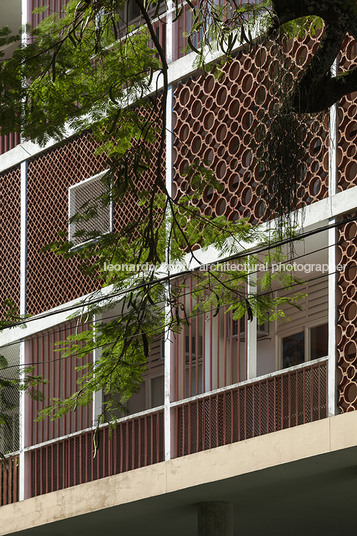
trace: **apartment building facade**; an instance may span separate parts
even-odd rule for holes
[[[354,523],[348,509],[353,496],[357,429],[356,338],[357,156],[354,138],[356,131],[356,94],[348,95],[329,110],[307,121],[305,144],[307,149],[305,184],[299,193],[304,210],[297,213],[303,238],[295,246],[293,259],[304,280],[300,308],[286,307],[289,322],[236,321],[227,311],[229,304],[193,317],[180,333],[160,338],[152,345],[141,391],[128,402],[129,416],[121,417],[112,435],[107,424],[100,428],[97,452],[93,457],[94,422],[102,404],[102,392],[95,394],[91,405],[57,419],[36,421],[37,412],[53,399],[71,395],[80,376],[75,359],[60,359],[56,343],[87,328],[89,324],[68,319],[70,313],[83,307],[83,297],[98,296],[98,284],[82,274],[75,260],[65,261],[42,247],[55,240],[58,230],[66,230],[77,199],[98,187],[105,157],[93,155],[97,144],[88,133],[43,148],[12,135],[2,138],[0,161],[1,205],[1,299],[11,298],[22,314],[32,315],[25,327],[17,327],[0,332],[0,352],[10,364],[4,375],[27,365],[50,381],[43,387],[45,401],[37,402],[16,391],[5,393],[12,403],[13,443],[0,475],[0,534],[62,534],[72,531],[85,534],[116,534],[118,530],[132,534],[197,534],[197,522],[209,524],[205,504],[234,525],[221,534],[300,533],[308,526],[311,533],[333,534],[343,523],[348,530]],[[191,26],[190,11],[187,5],[176,22],[170,13],[164,13],[157,22],[157,35],[165,45],[169,69],[169,101],[166,130],[166,183],[175,196],[184,195],[189,186],[184,172],[193,154],[208,162],[223,187],[220,193],[207,189],[196,201],[203,215],[223,215],[233,222],[243,217],[260,226],[270,218],[260,180],[263,171],[252,157],[251,144],[259,121],[272,104],[269,88],[276,58],[273,50],[261,44],[259,51],[238,49],[219,77],[195,71],[193,54],[183,54],[183,31]],[[319,38],[309,36],[289,43],[287,53],[301,69],[316,50]],[[103,214],[104,232],[109,232],[118,220],[126,222],[139,209],[134,198],[119,212]],[[347,36],[337,63],[340,70],[351,68],[357,57],[356,43]],[[26,23],[37,3],[24,1],[18,4],[14,18]],[[188,278],[183,306],[188,315],[195,305],[192,295],[193,280]],[[215,263],[218,259],[210,252],[201,252],[202,263]],[[102,320],[119,313],[119,307],[103,314]],[[31,16],[34,26],[45,13]],[[50,9],[59,10],[60,2],[50,2]],[[96,360],[95,352],[85,359]]]

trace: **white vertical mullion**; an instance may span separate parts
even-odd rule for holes
[[[20,315],[26,315],[26,275],[27,253],[27,171],[28,165],[27,161],[22,162],[20,167],[21,173],[21,224],[20,247]]]
[[[24,450],[25,446],[25,391],[20,391],[19,410],[19,501],[25,500],[25,454]],[[25,342],[23,339],[20,343],[20,379],[23,380],[24,379],[25,357]]]
[[[23,30],[25,30],[27,23],[31,21],[27,20],[29,19],[28,15],[29,15],[28,11],[29,11],[28,7],[29,1],[27,0],[21,0],[21,25]],[[23,45],[27,45],[27,32],[23,31],[21,40]]]
[[[171,458],[171,356],[172,348],[170,334],[167,330],[164,335],[165,339],[164,340],[164,443],[165,461],[170,460]],[[170,314],[169,307],[167,304],[165,309],[166,317]]]
[[[97,425],[99,415],[101,415],[103,406],[102,405],[103,393],[101,389],[93,394],[93,398],[92,419],[93,425]],[[101,348],[95,348],[93,354],[93,362],[95,367],[96,362],[98,362],[100,358],[101,354]],[[98,322],[101,322],[102,318],[102,314],[94,314],[94,328]],[[94,336],[94,342],[96,342],[95,335]]]
[[[328,415],[332,416],[336,414],[336,368],[337,364],[336,353],[336,329],[337,317],[336,310],[337,304],[336,299],[337,295],[336,254],[337,230],[335,226],[335,218],[330,220],[330,224],[333,225],[328,232],[328,263],[329,267],[328,286],[328,354],[329,358],[328,363]]]
[[[336,312],[337,302],[336,303],[337,291],[336,260],[337,260],[336,249],[337,238],[336,219],[334,218],[330,219],[331,227],[328,232],[328,263],[329,267],[328,286],[328,353],[329,357],[328,366],[328,415],[332,416],[336,414],[336,367],[337,363],[336,340],[336,330],[337,316]],[[337,192],[337,155],[338,133],[338,102],[330,107],[329,114],[329,185],[328,192],[330,200]],[[337,57],[331,68],[331,76],[337,76],[339,62]]]
[[[252,320],[247,322],[247,379],[252,379],[257,377],[257,319],[254,315]],[[257,290],[257,272],[248,275],[248,302],[250,296],[256,294]]]
[[[173,13],[174,5],[172,0],[168,0],[167,4],[166,27],[166,60],[169,65],[173,60]]]
[[[20,315],[26,315],[26,274],[27,252],[27,170],[28,166],[27,161],[23,161],[20,166],[21,176],[21,210],[20,257]],[[25,500],[25,482],[26,478],[25,457],[24,449],[25,445],[25,392],[20,390],[19,413],[19,500]],[[24,381],[24,370],[26,362],[25,349],[25,340],[20,341],[20,380]]]
[[[338,103],[334,103],[330,108],[329,113],[329,186],[328,190],[329,194],[329,197],[331,197],[337,193],[337,154],[338,132]],[[333,64],[331,68],[331,75],[336,77],[338,69],[338,59],[336,59]]]
[[[204,312],[203,322],[206,322],[205,331],[205,353],[203,357],[205,361],[205,377],[203,377],[203,393],[212,389],[210,378],[211,380],[210,373],[211,351],[211,342],[210,333],[212,329],[211,321],[210,319],[210,315]],[[209,326],[209,329],[206,327]]]
[[[171,459],[171,443],[172,439],[171,434],[171,363],[173,347],[171,343],[170,330],[166,330],[164,335],[165,339],[164,346],[164,443],[165,461]],[[166,183],[167,195],[171,196],[172,192],[172,148],[173,144],[172,121],[172,116],[173,110],[172,108],[173,90],[172,86],[169,86],[167,95],[166,112]],[[170,319],[171,313],[169,302],[170,281],[166,285],[166,293],[165,316],[168,321]],[[171,260],[170,253],[170,246],[167,242],[166,248],[167,273],[170,274],[170,264]],[[168,223],[166,223],[167,237],[170,231]]]
[[[27,175],[28,163],[25,161],[20,164],[21,180],[21,213],[20,220],[21,224],[20,241],[20,315],[26,315],[26,275],[27,253]],[[25,417],[25,392],[20,390],[19,411],[19,501],[25,500],[25,486],[26,479],[25,454],[24,450],[25,446],[25,432],[26,428]],[[27,43],[27,33],[24,31],[28,22],[28,0],[21,0],[21,24],[23,31],[21,40],[24,47]],[[20,380],[24,381],[24,370],[26,362],[25,349],[25,340],[20,340]]]

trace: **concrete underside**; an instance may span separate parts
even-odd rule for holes
[[[19,536],[59,536],[71,534],[78,536],[197,536],[197,503],[204,501],[232,501],[234,510],[234,535],[260,536],[264,534],[297,536],[306,535],[336,536],[342,532],[354,534],[356,530],[357,448],[357,412],[321,421],[268,435],[123,474],[0,508],[0,534],[15,534]]]

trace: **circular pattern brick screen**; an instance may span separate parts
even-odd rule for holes
[[[339,398],[338,405],[342,412],[352,411],[357,409],[357,261],[357,222],[353,221],[346,223],[342,223],[338,230],[339,240],[338,248],[340,256],[338,262],[346,266],[344,271],[339,272],[338,281],[338,287],[340,294],[340,300],[338,306],[337,341],[338,359],[338,370],[340,375],[340,379],[338,388],[339,392]]]
[[[277,47],[261,45],[250,53],[242,51],[229,63],[224,66],[219,77],[215,77],[212,73],[189,79],[179,84],[175,91],[174,115],[175,119],[174,166],[175,173],[174,186],[177,200],[185,193],[192,192],[185,177],[185,168],[196,159],[207,163],[223,186],[222,194],[209,188],[194,201],[204,215],[212,216],[224,215],[231,221],[245,216],[253,223],[259,223],[273,216],[267,207],[265,189],[261,180],[263,171],[251,148],[259,141],[259,127],[267,128],[268,124],[267,111],[271,111],[276,104],[273,88],[280,56]],[[328,184],[328,114],[320,114],[306,119],[306,134],[304,142],[306,150],[306,177],[298,194],[300,201],[299,206],[312,203],[327,196]],[[293,71],[297,75],[310,59],[318,44],[318,40],[307,35],[303,40],[290,42],[286,45],[285,58],[288,77]]]

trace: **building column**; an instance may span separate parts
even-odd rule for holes
[[[20,247],[20,315],[26,315],[26,274],[27,264],[27,178],[28,162],[24,161],[20,163],[21,181],[21,224]],[[29,484],[27,477],[30,472],[30,466],[26,464],[29,456],[25,456],[26,432],[26,425],[25,412],[26,408],[24,391],[20,391],[19,410],[19,500],[21,501],[29,497],[29,492],[28,488]],[[24,47],[27,43],[27,32],[24,31],[29,19],[29,8],[27,0],[21,0],[21,24],[23,32],[21,38],[21,42]],[[24,371],[26,364],[26,353],[25,355],[26,345],[25,340],[20,340],[20,378],[23,382],[25,375]]]
[[[329,267],[328,284],[328,352],[329,359],[328,364],[328,416],[335,416],[337,407],[336,386],[337,351],[336,344],[337,314],[337,276],[336,272],[337,252],[337,240],[338,232],[336,226],[336,218],[331,218],[329,222],[331,226],[328,232],[328,263]],[[338,103],[335,103],[329,110],[329,183],[328,193],[330,200],[337,192],[337,183],[338,179],[337,166],[338,125]],[[338,60],[337,58],[331,68],[332,75],[336,76],[338,72]]]
[[[174,4],[172,0],[169,0],[167,3],[166,27],[166,60],[169,65],[173,60],[173,22]]]
[[[337,331],[337,275],[336,271],[337,261],[337,228],[335,227],[336,219],[334,218],[330,220],[331,227],[328,232],[328,263],[329,267],[328,284],[328,365],[328,416],[335,416],[337,405],[336,388],[337,350],[336,329]]]
[[[165,330],[164,337],[164,430],[164,445],[165,461],[170,460],[172,456],[172,444],[174,440],[172,435],[171,404],[171,362],[173,349],[174,345],[171,342],[171,335],[169,330]],[[173,176],[172,171],[172,158],[173,136],[172,130],[173,126],[172,118],[173,112],[173,87],[169,86],[167,95],[166,112],[166,184],[167,194],[171,197],[172,189],[172,180]],[[166,320],[169,322],[171,314],[170,295],[170,265],[171,261],[170,248],[169,242],[166,247],[166,256],[168,281],[166,287],[166,299],[165,312]],[[166,221],[166,233],[168,237],[170,233],[169,224]],[[171,216],[168,211],[167,216]]]
[[[99,417],[102,413],[103,409],[103,393],[101,389],[93,394],[92,422],[92,426],[97,426]],[[95,347],[93,354],[94,367],[99,360],[100,360],[102,348]],[[94,314],[94,326],[102,321],[102,314]],[[93,342],[96,342],[95,338]]]
[[[218,501],[198,503],[198,536],[233,536],[233,504],[229,502]]]
[[[20,315],[25,317],[26,311],[26,279],[27,257],[27,171],[28,165],[26,160],[21,165],[21,227],[20,250]],[[23,500],[29,496],[26,486],[29,469],[26,465],[27,459],[24,451],[26,443],[26,420],[25,416],[26,412],[26,408],[25,391],[20,391],[19,417],[19,501]],[[25,377],[26,359],[25,351],[26,347],[25,341],[21,339],[20,346],[20,380],[24,381]]]

